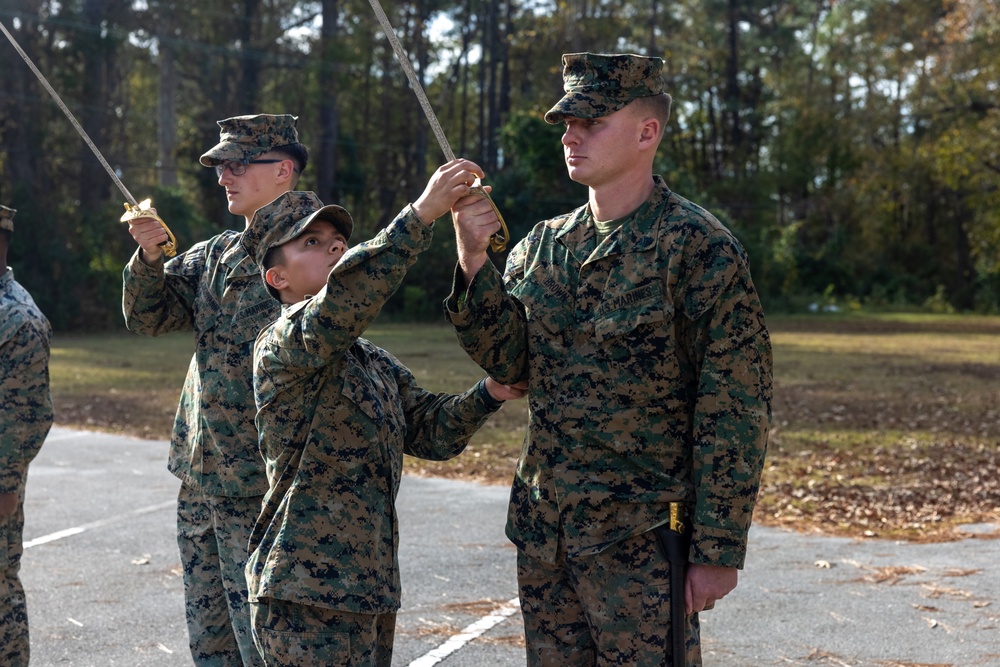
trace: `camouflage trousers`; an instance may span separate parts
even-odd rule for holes
[[[250,612],[245,574],[250,533],[260,512],[262,496],[236,498],[204,495],[201,491],[184,484],[179,491],[177,514],[177,536],[184,578],[186,616],[191,654],[195,665],[199,667],[262,667],[263,663],[253,644],[250,622]]]
[[[30,653],[28,621],[24,589],[18,576],[23,549],[24,514],[23,509],[26,475],[23,475],[17,491],[19,498],[17,508],[13,514],[0,518],[0,664],[4,667],[27,667]]]
[[[668,651],[670,632],[670,567],[654,533],[650,531],[616,544],[595,555],[567,560],[561,544],[554,564],[532,559],[519,550],[517,560],[520,601],[524,620],[528,667],[674,667]],[[687,665],[695,667],[702,665],[698,614],[686,616]]]
[[[261,598],[258,602],[252,603],[252,612],[254,640],[268,667],[391,667],[396,614],[360,614],[334,610],[269,598]]]

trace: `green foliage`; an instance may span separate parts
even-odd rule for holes
[[[735,232],[751,256],[756,284],[771,308],[801,309],[821,298],[830,285],[838,301],[872,307],[993,312],[1000,310],[1000,111],[995,85],[1000,78],[1000,14],[995,0],[956,0],[944,3],[683,0],[671,3],[566,0],[498,3],[476,1],[455,4],[400,2],[386,8],[457,154],[481,163],[515,242],[540,221],[585,203],[587,190],[567,179],[559,139],[562,128],[545,124],[541,116],[561,94],[560,53],[580,51],[627,51],[663,56],[675,108],[655,167],[672,189],[712,211]],[[217,0],[194,3],[114,1],[103,3],[22,3],[0,11],[0,15],[137,197],[151,196],[183,247],[243,222],[230,215],[214,175],[196,160],[218,137],[217,119],[253,112],[295,113],[313,158],[299,185],[351,209],[361,239],[375,233],[419,193],[442,157],[423,114],[367,2],[323,3],[278,0],[233,8]],[[0,201],[20,210],[9,262],[59,330],[119,327],[120,270],[135,247],[119,220],[122,199],[62,114],[7,45],[11,57],[0,71]],[[455,247],[444,222],[437,239],[386,309],[393,318],[433,317],[416,304],[439,303],[449,291]]]
[[[537,222],[571,211],[587,202],[587,189],[569,180],[565,167],[561,145],[562,125],[549,125],[541,118],[541,114],[514,113],[501,130],[501,145],[506,164],[493,181],[496,202],[514,240],[523,238]]]
[[[426,290],[421,287],[411,285],[403,288],[402,293],[403,305],[401,311],[402,319],[411,322],[430,321],[437,320],[440,316],[440,301],[436,302],[429,298]]]

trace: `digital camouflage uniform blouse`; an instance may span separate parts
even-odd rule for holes
[[[503,281],[489,261],[473,279],[460,310],[456,288],[447,303],[449,316],[470,356],[501,383],[528,379],[530,422],[512,488],[507,528],[509,538],[531,557],[555,563],[558,541],[563,540],[569,556],[588,555],[668,521],[669,501],[684,501],[693,520],[691,562],[741,568],[766,447],[772,387],[770,342],[743,248],[712,215],[669,190],[658,176],[648,202],[598,247],[587,207],[539,224],[510,252]]]
[[[13,269],[9,268],[0,275],[0,407],[0,493],[14,493],[18,492],[28,466],[38,453],[50,429],[53,419],[48,370],[51,334],[51,326],[29,294],[14,278]]]
[[[280,306],[264,289],[257,266],[241,247],[241,232],[227,231],[195,246],[164,264],[146,265],[136,252],[124,271],[123,310],[128,329],[150,337],[176,331],[194,330],[196,346],[183,387],[172,434],[168,466],[171,472],[189,485],[209,495],[243,497],[262,495],[268,488],[257,444],[252,383],[252,357],[254,340],[261,329],[279,316]]]
[[[429,247],[432,231],[407,208],[375,238],[348,251],[331,273],[326,287],[313,298],[285,308],[281,318],[261,333],[255,349],[255,392],[259,410],[257,421],[270,484],[261,516],[251,537],[247,575],[251,601],[268,598],[356,613],[375,614],[395,612],[400,606],[400,578],[396,560],[398,533],[394,502],[398,491],[404,452],[421,458],[448,459],[462,452],[472,434],[493,414],[473,389],[460,395],[430,393],[418,387],[412,374],[392,355],[359,336],[367,329],[421,251]]]

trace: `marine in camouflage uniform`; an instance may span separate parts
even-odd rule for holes
[[[168,467],[183,482],[178,496],[177,536],[184,576],[186,614],[192,658],[197,666],[262,665],[252,640],[244,569],[250,532],[259,513],[267,482],[257,442],[252,384],[252,350],[257,333],[279,315],[280,308],[262,286],[257,267],[240,242],[244,232],[224,231],[164,263],[156,244],[165,238],[157,222],[148,219],[131,222],[133,235],[141,245],[124,270],[123,309],[128,329],[151,337],[176,331],[194,331],[196,347],[187,372],[173,428]],[[288,115],[238,116],[220,121],[220,142],[201,157],[202,165],[215,167],[230,202],[230,211],[250,221],[254,211],[293,187],[308,155],[298,140],[295,117]]]
[[[6,265],[7,248],[14,229],[13,221],[15,210],[0,205],[0,407],[0,544],[0,665],[7,667],[27,667],[29,660],[29,631],[25,594],[18,575],[23,548],[22,540],[24,523],[23,506],[28,467],[39,451],[51,427],[53,416],[49,385],[50,324],[26,290],[14,279],[13,270]]]
[[[681,501],[692,529],[686,582],[693,595],[686,617],[687,664],[701,665],[698,614],[736,586],[736,570],[742,567],[766,447],[772,390],[771,345],[744,249],[716,217],[672,191],[651,167],[669,111],[659,59],[623,54],[565,54],[563,58],[566,96],[544,116],[549,123],[566,122],[563,143],[570,177],[590,186],[590,202],[572,212],[540,223],[510,252],[503,278],[485,258],[486,237],[469,237],[470,221],[489,212],[458,203],[459,266],[446,309],[464,348],[491,376],[504,383],[528,379],[530,421],[511,491],[506,534],[518,548],[518,573],[529,665],[679,665],[668,652],[670,595],[686,595],[669,589],[670,568],[652,530],[668,522],[670,502]]]
[[[372,239],[344,253],[353,225],[348,212],[338,206],[322,206],[311,193],[289,193],[256,215],[242,242],[267,272],[283,272],[299,258],[285,252],[281,261],[265,259],[272,248],[319,246],[316,258],[324,272],[304,294],[271,278],[285,304],[281,318],[259,334],[255,351],[255,393],[258,409],[257,421],[270,487],[250,542],[252,552],[247,567],[255,640],[268,666],[342,665],[356,667],[390,666],[395,618],[400,602],[400,576],[397,561],[398,529],[394,504],[399,487],[404,454],[441,461],[455,456],[501,403],[486,388],[485,380],[460,395],[432,393],[419,387],[410,371],[391,354],[361,337],[422,251],[430,246],[434,215],[417,200]],[[314,228],[316,220],[328,220],[343,236],[325,236]],[[459,193],[439,206],[439,215],[469,188],[462,184]],[[427,187],[452,188],[448,181],[432,182]]]

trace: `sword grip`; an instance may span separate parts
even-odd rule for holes
[[[151,206],[151,200],[147,199],[137,204],[133,205],[127,202],[124,205],[125,211],[120,220],[122,222],[140,218],[149,218],[157,220],[168,236],[168,240],[159,244],[166,256],[171,257],[175,256],[177,251],[177,242],[175,237],[165,222],[156,212]]]

